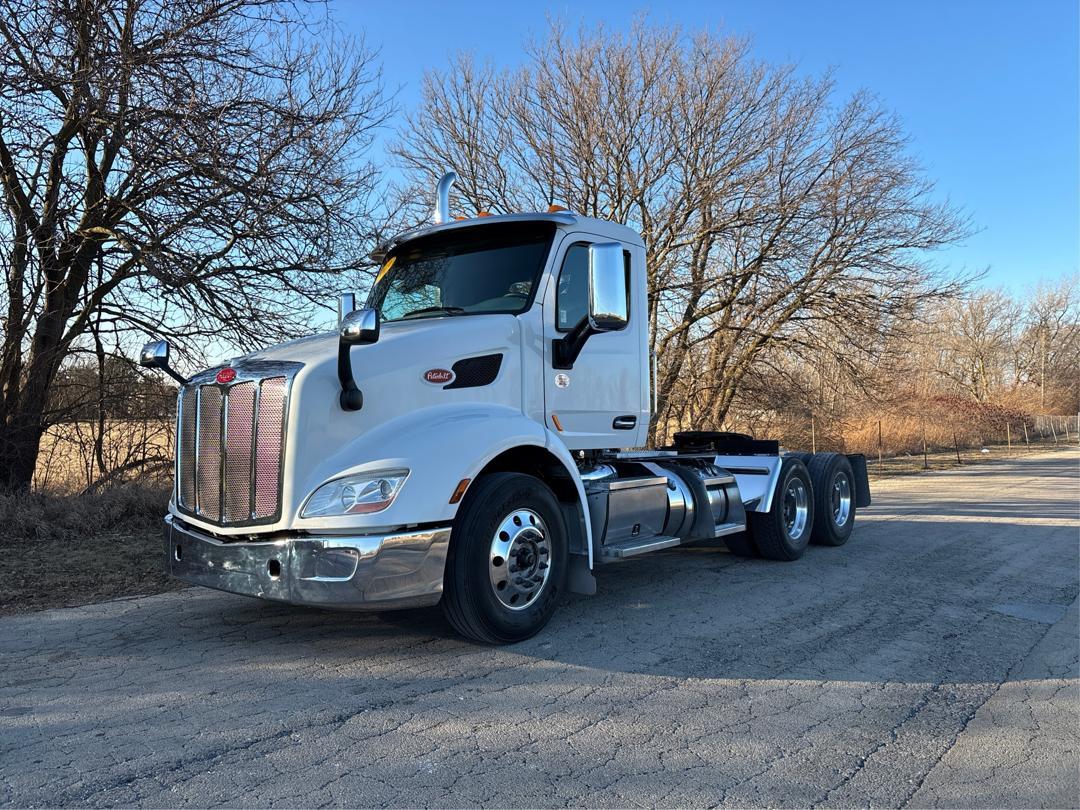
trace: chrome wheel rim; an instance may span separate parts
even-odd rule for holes
[[[807,489],[801,478],[793,477],[789,481],[785,490],[783,502],[783,514],[788,538],[793,541],[799,541],[806,530],[809,512],[809,499]]]
[[[499,524],[492,539],[489,552],[489,579],[495,596],[504,607],[513,611],[523,610],[532,605],[543,590],[550,576],[551,553],[546,524],[538,514],[528,509],[517,509],[506,516]]]
[[[832,519],[836,527],[842,527],[847,523],[851,513],[851,483],[846,473],[838,472],[834,478],[831,493]]]

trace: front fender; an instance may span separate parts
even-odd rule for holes
[[[584,514],[586,533],[590,530],[585,494],[574,461],[561,441],[543,426],[510,407],[481,403],[439,405],[404,414],[343,444],[337,452],[317,464],[296,489],[301,501],[296,507],[293,524],[296,529],[324,531],[370,529],[417,524],[452,522],[459,505],[448,502],[461,479],[474,479],[495,456],[519,446],[544,447],[562,463],[574,483]],[[394,503],[383,512],[370,515],[354,515],[305,519],[299,516],[301,505],[314,490],[326,482],[349,474],[406,468],[411,472]],[[591,564],[591,536],[587,538]]]

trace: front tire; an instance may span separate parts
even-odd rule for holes
[[[806,466],[798,457],[784,456],[777,485],[769,513],[749,512],[749,526],[755,545],[763,557],[774,560],[791,561],[798,559],[803,555],[809,542],[814,522],[814,498],[810,475]]]
[[[538,478],[518,473],[496,473],[483,476],[469,489],[455,520],[445,571],[442,604],[445,615],[454,628],[465,637],[487,644],[513,643],[531,637],[544,627],[556,609],[566,575],[568,550],[567,533],[560,508],[552,491]]]

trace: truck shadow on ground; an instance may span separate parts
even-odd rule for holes
[[[353,661],[360,672],[392,663],[405,671],[442,659],[472,656],[502,660],[513,666],[532,660],[559,666],[665,677],[880,682],[995,681],[1043,635],[1078,595],[1076,528],[1067,524],[998,526],[1013,538],[1009,543],[987,543],[983,523],[894,519],[864,522],[852,543],[840,549],[812,547],[801,561],[789,564],[740,558],[728,553],[720,542],[684,547],[600,570],[598,593],[593,597],[566,596],[550,625],[538,637],[499,649],[475,645],[458,637],[437,608],[374,614],[335,612],[279,605],[193,589],[175,597],[183,602],[168,630],[178,648],[200,653],[200,665],[216,665],[225,648],[247,666],[302,667],[311,662],[345,673]],[[1061,503],[1046,501],[1046,511],[1067,519]],[[972,515],[999,516],[993,506],[972,507]]]

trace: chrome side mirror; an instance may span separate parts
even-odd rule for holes
[[[140,353],[140,366],[148,368],[157,368],[162,369],[168,367],[168,363],[170,354],[170,346],[168,341],[162,340],[148,342],[144,345]]]
[[[351,361],[351,347],[357,345],[372,344],[378,341],[380,330],[380,319],[378,311],[374,309],[363,309],[350,312],[341,319],[339,330],[338,362],[337,367],[339,382],[341,389],[339,400],[341,408],[346,411],[359,411],[363,406],[363,396],[356,383],[353,373]]]
[[[597,243],[589,246],[589,266],[588,277],[589,297],[588,318],[590,327],[597,332],[616,331],[626,326],[628,321],[627,284],[623,253],[623,246],[619,243]]]
[[[164,340],[146,342],[139,354],[139,365],[146,368],[155,368],[163,371],[183,385],[187,384],[188,380],[169,366],[170,344]]]
[[[378,311],[374,309],[363,309],[349,312],[341,319],[339,331],[341,342],[350,345],[372,344],[378,341],[380,332],[380,320]]]
[[[603,332],[620,330],[628,324],[628,285],[622,243],[593,243],[588,250],[588,312],[573,329],[563,337],[553,341],[552,365],[557,369],[571,369],[590,336]]]

